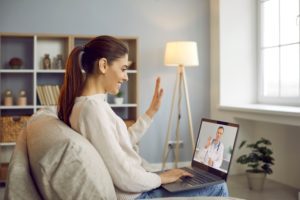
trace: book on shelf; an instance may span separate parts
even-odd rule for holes
[[[50,105],[51,100],[50,95],[48,92],[46,85],[44,85],[43,87],[42,85],[42,90],[44,94],[46,102],[45,101],[46,104],[44,105]]]
[[[52,92],[52,91],[51,87],[53,86],[47,85],[45,87],[48,95],[49,97],[49,104],[47,105],[55,105],[55,101],[54,96]]]
[[[46,105],[46,100],[44,94],[42,90],[42,86],[38,85],[37,88],[37,92],[39,100],[41,105]]]
[[[38,85],[37,87],[37,91],[38,97],[40,101],[41,105],[57,105],[59,94],[59,85]]]

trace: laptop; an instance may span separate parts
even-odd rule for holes
[[[193,177],[183,177],[176,182],[162,185],[163,188],[170,192],[174,192],[185,191],[199,188],[226,182],[232,159],[232,153],[235,146],[237,136],[238,132],[239,126],[238,124],[208,119],[203,118],[201,121],[192,161],[191,166],[182,168],[180,168],[194,175]]]

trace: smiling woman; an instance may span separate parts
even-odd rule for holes
[[[228,195],[227,187],[225,183],[207,188],[203,188],[191,193],[170,194],[157,188],[162,184],[174,182],[184,176],[193,176],[182,169],[174,169],[158,174],[147,171],[142,164],[142,159],[133,147],[136,146],[150,125],[154,116],[160,108],[163,91],[160,87],[160,78],[157,78],[156,85],[150,106],[144,114],[138,118],[136,122],[127,129],[126,125],[122,119],[112,110],[106,99],[106,94],[109,93],[115,95],[120,91],[121,84],[128,80],[127,72],[128,64],[128,48],[123,42],[110,36],[100,36],[93,39],[82,47],[76,47],[71,53],[68,59],[64,81],[61,91],[58,108],[58,115],[60,119],[80,134],[87,138],[101,156],[112,178],[114,184],[118,199],[128,199],[171,196],[177,195],[184,196],[197,196],[201,195],[224,196]],[[82,70],[86,71],[86,76],[83,75]]]
[[[127,72],[126,72],[128,60],[128,47],[121,41],[110,36],[100,36],[95,38],[83,46],[75,47],[72,51],[67,61],[66,70],[64,81],[59,99],[58,114],[59,118],[70,126],[69,118],[71,114],[75,101],[75,97],[94,95],[100,93],[106,93],[117,94],[120,88],[122,82],[128,80]],[[86,77],[85,80],[82,71],[83,69],[86,73]]]

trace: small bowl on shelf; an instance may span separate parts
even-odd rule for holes
[[[9,64],[10,68],[13,69],[21,69],[23,63],[22,59],[21,59],[17,57],[14,57],[10,59]]]

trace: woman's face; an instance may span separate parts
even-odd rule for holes
[[[127,69],[128,67],[128,56],[126,53],[126,55],[112,62],[111,65],[108,65],[107,72],[105,78],[106,79],[105,84],[107,93],[114,95],[116,95],[119,91],[122,83],[126,81],[128,81]]]

